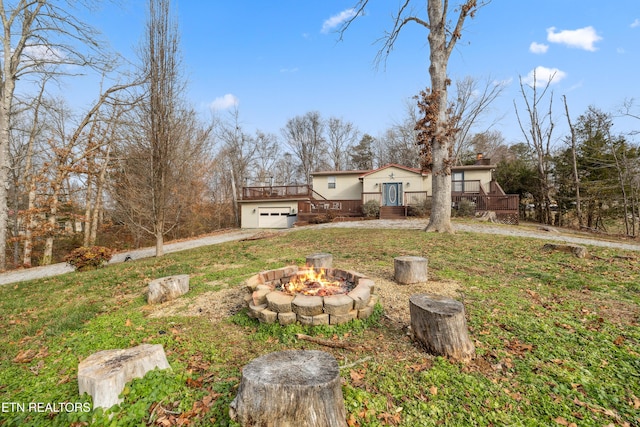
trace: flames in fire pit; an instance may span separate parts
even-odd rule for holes
[[[325,269],[321,269],[317,270],[312,267],[307,269],[298,271],[297,275],[291,277],[288,283],[283,283],[279,290],[288,294],[293,295],[298,294],[316,296],[326,296],[349,293],[354,288],[355,283],[340,277],[328,277]]]

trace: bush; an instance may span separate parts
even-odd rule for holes
[[[110,260],[113,255],[113,250],[109,248],[101,246],[83,247],[85,246],[74,249],[66,256],[64,260],[79,271],[84,271],[97,269]]]
[[[407,215],[414,217],[422,217],[429,216],[431,211],[431,205],[432,201],[430,197],[423,201],[418,204],[414,205],[410,205],[408,208]]]
[[[370,218],[378,218],[380,213],[380,203],[375,200],[371,200],[362,205],[362,211],[365,217]]]
[[[461,217],[473,217],[475,213],[475,203],[471,201],[466,199],[462,199],[458,204],[456,211],[456,216]]]

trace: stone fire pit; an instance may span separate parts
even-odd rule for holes
[[[378,299],[374,294],[375,282],[358,272],[329,268],[288,266],[282,268],[261,272],[249,278],[246,282],[248,293],[245,297],[249,315],[266,323],[278,323],[286,325],[298,322],[304,325],[335,325],[345,323],[355,319],[363,319],[370,316]],[[335,287],[340,285],[341,289],[336,289],[315,279],[306,280],[310,285],[308,290],[292,290],[289,284],[296,280],[304,280],[308,273],[323,277],[328,282],[333,282]]]

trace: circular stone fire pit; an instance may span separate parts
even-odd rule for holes
[[[287,266],[283,268],[261,272],[246,281],[248,293],[245,298],[249,316],[256,318],[265,323],[279,323],[284,326],[297,321],[304,325],[334,325],[348,322],[356,318],[363,319],[370,316],[378,299],[374,294],[375,282],[361,273],[332,268],[327,268]],[[302,283],[292,287],[294,282]],[[310,272],[314,277],[308,278]]]

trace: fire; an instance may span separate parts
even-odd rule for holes
[[[291,277],[289,283],[283,284],[283,291],[290,294],[300,294],[316,296],[326,296],[345,293],[345,279],[333,278],[329,279],[326,274],[326,269],[321,269],[317,270],[313,268],[308,268],[298,272],[296,276]]]

